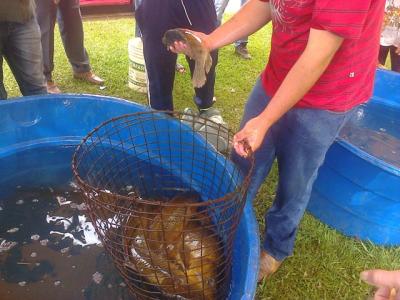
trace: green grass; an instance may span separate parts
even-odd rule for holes
[[[365,299],[372,289],[359,280],[359,273],[366,268],[382,268],[393,269],[400,268],[400,248],[384,248],[345,237],[321,223],[306,213],[299,230],[294,256],[286,260],[279,271],[263,285],[257,288],[257,299]],[[128,58],[127,45],[129,38],[133,36],[134,21],[130,19],[90,21],[85,22],[86,47],[89,53],[93,70],[106,80],[106,89],[101,90],[97,87],[72,79],[71,70],[61,45],[58,33],[56,33],[56,45],[54,78],[63,92],[78,93],[87,93],[114,96],[132,100],[143,104],[147,103],[145,95],[136,93],[127,87]],[[256,79],[266,64],[271,31],[268,26],[250,38],[249,49],[253,57],[251,61],[243,61],[234,55],[232,45],[221,50],[217,73],[216,92],[217,101],[216,106],[222,111],[223,115],[233,129],[238,127],[246,99]],[[261,232],[263,231],[263,215],[273,200],[277,178],[277,169],[275,166],[255,201],[255,209]],[[193,94],[189,74],[176,74],[174,93],[176,111],[189,106],[195,108],[192,100]],[[20,96],[19,90],[8,68],[5,69],[5,83],[10,97]],[[180,57],[181,62],[187,67],[186,61]]]

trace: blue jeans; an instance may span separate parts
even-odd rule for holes
[[[3,57],[6,59],[12,71],[19,86],[21,92],[24,96],[40,94],[47,94],[44,80],[42,60],[42,53],[40,41],[40,33],[38,25],[34,17],[28,22],[23,24],[11,22],[0,22],[0,99],[6,99],[7,95],[3,81]]]
[[[275,200],[265,216],[266,224],[265,238],[263,247],[271,256],[280,261],[292,254],[297,230],[309,200],[313,184],[316,178],[319,168],[323,162],[328,149],[334,141],[343,124],[349,119],[354,109],[348,112],[340,113],[324,110],[304,108],[292,108],[277,122],[271,127],[265,138],[261,147],[255,154],[255,167],[249,189],[248,196],[250,200],[254,199],[259,189],[269,172],[276,157],[279,170],[279,178]],[[250,96],[246,105],[241,127],[250,119],[260,114],[271,100],[266,94],[259,79]],[[249,162],[245,159],[241,158],[236,153],[231,157],[241,168],[244,172],[248,172]]]
[[[389,46],[384,46],[380,45],[378,60],[380,64],[385,65],[388,54],[390,53],[391,69],[391,70],[396,72],[400,72],[400,56],[396,53],[397,47],[393,45]]]
[[[44,70],[44,74],[47,80],[51,81],[54,68],[54,29],[57,15],[58,13],[58,23],[63,44],[65,51],[74,73],[83,73],[91,70],[88,54],[84,46],[84,34],[79,2],[79,0],[61,0],[57,7],[52,0],[36,0],[36,10],[38,21],[40,27],[43,53]]]
[[[229,0],[214,0],[215,3],[215,7],[217,15],[218,24],[219,26],[222,22],[223,15],[227,6],[229,2]],[[236,47],[242,44],[247,44],[248,42],[248,37],[244,37],[244,38],[238,40],[234,43],[235,47]],[[242,6],[249,0],[240,0],[241,2],[241,6]]]
[[[217,19],[214,4],[214,0],[188,0],[182,1],[178,0],[146,0],[141,3],[135,14],[136,21],[140,28],[142,36],[144,59],[145,57],[146,70],[149,82],[149,102],[151,107],[156,110],[173,110],[173,89],[175,74],[175,68],[177,59],[177,55],[166,49],[162,42],[162,37],[167,30],[179,27],[203,32],[207,34],[211,33],[217,26]],[[195,88],[195,96],[194,100],[199,109],[205,109],[211,107],[213,104],[215,77],[215,68],[218,62],[218,51],[216,50],[211,52],[212,62],[211,68],[207,75],[206,83],[200,88]],[[194,71],[195,61],[186,57],[192,75]]]
[[[137,22],[135,20],[135,37],[141,37],[141,34],[140,29]],[[135,9],[135,13],[136,11],[139,7],[142,1],[143,0],[135,0],[134,3]]]

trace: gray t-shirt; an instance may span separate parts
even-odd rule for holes
[[[34,0],[0,0],[0,22],[10,22],[25,23],[31,20],[34,15]]]

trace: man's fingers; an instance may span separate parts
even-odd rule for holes
[[[400,288],[400,271],[396,271],[376,270],[368,270],[361,273],[360,276],[361,279],[370,284],[379,287],[391,287]]]
[[[243,146],[243,143],[239,142],[234,142],[233,145],[235,150],[240,156],[245,157],[247,156],[247,154]]]
[[[245,150],[243,141],[246,140],[245,134],[241,131],[239,131],[239,132],[235,134],[233,139],[235,151],[241,156],[245,157],[247,156],[247,152]]]
[[[173,44],[168,47],[168,50],[175,53],[183,53],[187,50],[187,46],[186,44],[181,42],[175,41]]]
[[[374,295],[374,300],[389,300],[390,298],[391,289],[387,287],[381,287],[377,289]]]

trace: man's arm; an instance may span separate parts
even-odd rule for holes
[[[270,4],[267,2],[263,2],[259,0],[249,0],[234,16],[215,30],[209,35],[205,37],[203,41],[209,50],[214,50],[233,43],[239,39],[250,35],[258,30],[271,21],[271,17]]]
[[[192,32],[202,40],[203,45],[211,51],[232,43],[243,37],[248,36],[257,31],[271,20],[270,4],[267,2],[263,2],[259,0],[249,0],[230,20],[223,24],[211,33],[208,35],[198,32]],[[187,53],[186,46],[183,42],[176,42],[168,48],[173,52],[178,53]]]
[[[277,91],[265,109],[261,114],[247,122],[243,129],[236,134],[234,138],[234,143],[236,151],[242,156],[246,156],[245,150],[241,142],[246,139],[253,151],[257,150],[261,144],[269,128],[278,120],[304,96],[312,87],[317,81],[326,69],[337,51],[343,42],[343,38],[328,31],[322,30],[311,29],[308,42],[304,51],[287,75]]]

